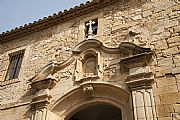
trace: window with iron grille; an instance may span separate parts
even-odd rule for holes
[[[18,78],[18,77],[20,70],[24,54],[24,50],[21,50],[23,51],[19,51],[11,54],[9,56],[10,59],[8,60],[10,60],[8,70],[7,71],[5,80],[9,80],[13,79]]]

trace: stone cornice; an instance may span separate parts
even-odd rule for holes
[[[0,43],[2,43],[13,39],[17,39],[18,38],[29,34],[32,33],[42,30],[63,22],[71,19],[77,17],[81,16],[90,12],[96,11],[97,10],[114,3],[119,1],[121,0],[100,0],[98,1],[86,2],[86,4],[83,4],[83,2],[80,6],[76,6],[73,8],[68,9],[70,10],[65,10],[62,12],[57,13],[59,14],[54,14],[51,16],[45,17],[42,19],[37,20],[39,21],[34,21],[33,23],[25,24],[24,26],[16,27],[16,28],[9,31],[4,32],[1,34],[0,35]]]

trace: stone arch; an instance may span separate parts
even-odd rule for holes
[[[67,120],[76,112],[82,109],[92,105],[99,104],[109,104],[121,109],[122,113],[122,120],[130,120],[132,119],[130,113],[129,115],[129,111],[131,114],[131,101],[130,94],[128,90],[126,90],[126,88],[109,83],[103,82],[89,82],[85,83],[80,85],[80,86],[75,88],[68,92],[58,100],[51,106],[50,105],[50,110],[57,115],[61,117],[62,120]],[[85,89],[83,88],[88,88],[88,87],[93,89]]]

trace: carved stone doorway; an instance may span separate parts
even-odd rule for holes
[[[111,105],[107,104],[96,104],[98,105],[93,105],[85,108],[77,112],[69,119],[67,120],[122,120],[122,114],[120,109]]]

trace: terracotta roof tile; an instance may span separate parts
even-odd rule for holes
[[[78,6],[73,7],[68,10],[66,9],[62,12],[63,11],[58,12],[58,14],[55,13],[51,16],[45,17],[42,19],[37,20],[39,21],[35,21],[32,23],[26,24],[23,26],[17,27],[14,29],[9,30],[11,31],[2,32],[0,35],[0,42],[4,42],[12,39],[16,39],[17,38],[31,33],[36,31],[41,30],[50,26],[52,26],[58,23],[62,22],[66,19],[72,19],[73,17],[77,17],[77,15],[83,15],[85,13],[90,12],[94,10],[96,10],[103,7],[104,5],[108,5],[108,3],[113,3],[115,1],[119,1],[117,0],[100,0],[100,2],[96,2],[94,1],[90,2],[88,1],[85,3],[86,4],[82,3]],[[94,8],[93,10],[91,9]]]

